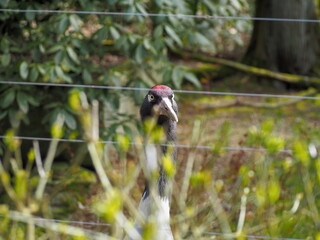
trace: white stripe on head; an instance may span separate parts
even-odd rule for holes
[[[163,104],[164,106],[168,108],[165,111],[166,111],[168,112],[163,114],[166,115],[170,118],[176,122],[178,122],[178,118],[176,113],[173,108],[172,102],[168,97],[164,97],[162,98]],[[164,111],[164,110],[165,109],[160,109],[160,111]]]

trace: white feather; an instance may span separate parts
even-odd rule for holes
[[[157,227],[156,240],[173,240],[173,237],[170,226],[170,206],[169,199],[165,197],[165,198],[156,195],[156,199],[152,199],[150,196],[145,199],[141,199],[139,206],[139,211],[145,219],[151,216],[153,216]]]
[[[147,144],[145,148],[146,158],[146,166],[147,174],[149,174],[149,175],[157,170],[158,170],[158,165],[157,158],[158,154],[157,153],[157,149],[155,145],[153,144]]]

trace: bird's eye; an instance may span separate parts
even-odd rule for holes
[[[148,101],[150,102],[154,100],[155,99],[154,95],[150,94],[148,96]]]

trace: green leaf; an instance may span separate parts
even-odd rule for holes
[[[8,53],[4,54],[1,56],[1,62],[2,66],[6,67],[7,66],[10,64],[11,59],[11,55]]]
[[[76,125],[77,126],[75,118],[69,113],[67,111],[63,111],[63,114],[65,118],[65,122],[68,127],[73,130],[76,129]]]
[[[58,77],[63,80],[68,82],[72,82],[71,78],[64,73],[60,66],[55,66],[55,71]]]
[[[11,89],[7,91],[4,96],[1,104],[2,108],[5,108],[12,104],[13,100],[14,102],[15,95],[15,91],[12,89]]]
[[[237,10],[241,10],[242,7],[239,1],[240,0],[231,0],[231,5]]]
[[[163,26],[162,25],[158,25],[153,32],[153,36],[156,38],[162,37],[163,35]]]
[[[176,33],[169,25],[165,25],[165,29],[168,35],[180,46],[182,46],[182,42],[180,38]]]
[[[26,198],[28,190],[28,186],[27,175],[25,171],[23,170],[19,170],[15,172],[14,181],[14,189],[16,194],[17,200],[23,200]]]
[[[145,48],[146,49],[153,53],[153,54],[157,54],[156,50],[155,49],[152,45],[150,39],[144,39],[143,42],[143,44]]]
[[[144,14],[147,15],[148,13],[145,8],[142,4],[138,2],[138,3],[135,4],[136,7],[139,12]]]
[[[9,109],[9,121],[12,127],[13,126],[17,126],[18,122],[17,114],[17,110],[15,109]]]
[[[37,68],[42,75],[45,75],[46,73],[46,71],[44,67],[40,65],[37,65]]]
[[[200,45],[204,47],[208,47],[213,48],[213,46],[212,42],[208,40],[205,36],[198,32],[195,33],[196,39],[196,40]]]
[[[26,14],[26,19],[29,21],[33,21],[35,18],[35,13],[31,11],[27,12],[26,12],[25,16]],[[27,9],[29,10],[33,8],[29,6]]]
[[[77,17],[76,15],[71,15],[69,18],[70,22],[73,27],[75,31],[79,31],[80,29],[80,28]]]
[[[272,134],[271,133],[274,127],[275,123],[273,118],[270,118],[266,120],[261,124],[261,130],[266,133],[268,134]]]
[[[268,185],[268,191],[267,189],[269,196],[269,202],[273,204],[274,203],[279,199],[281,192],[281,187],[278,181],[274,180],[272,180]]]
[[[65,32],[69,24],[69,18],[67,17],[63,17],[60,21],[58,25],[58,29],[57,29],[59,34],[61,34]]]
[[[28,66],[28,64],[24,61],[23,61],[20,66],[20,76],[24,79],[26,79],[28,76],[29,71]]]
[[[0,46],[3,52],[7,53],[10,48],[10,39],[7,37],[3,37],[2,35],[2,39],[0,43]]]
[[[9,111],[1,110],[0,113],[0,120],[1,120],[5,117],[7,116],[8,112]]]
[[[90,73],[87,69],[84,69],[82,73],[82,78],[83,76],[84,83],[88,84],[92,83],[92,77]]]
[[[139,44],[136,49],[135,54],[135,58],[138,63],[142,63],[143,59],[144,52],[143,47],[143,45],[141,44]]]
[[[66,49],[69,56],[74,62],[78,64],[80,63],[77,55],[73,48],[72,49],[69,45]]]
[[[109,29],[112,36],[114,40],[116,40],[120,38],[120,35],[117,29],[112,26],[111,25]]]
[[[65,55],[65,51],[62,50],[62,51],[57,52],[55,55],[54,60],[56,64],[60,64],[62,61]]]
[[[310,165],[310,157],[308,153],[308,148],[306,144],[299,141],[295,141],[293,145],[293,154],[294,158],[303,164],[303,165],[308,166]]]
[[[180,68],[176,67],[175,67],[172,72],[172,79],[174,84],[176,88],[180,88],[182,83],[183,76],[183,72]]]
[[[60,45],[56,45],[52,46],[50,49],[49,47],[48,53],[53,53],[63,49],[64,48]]]
[[[9,0],[0,0],[0,6],[4,8],[6,8],[9,2]]]
[[[26,94],[22,92],[18,92],[17,95],[17,101],[20,109],[25,113],[27,113],[29,109],[29,105],[27,100],[27,96]]]
[[[184,74],[183,74],[186,79],[196,87],[199,89],[201,88],[201,84],[197,78],[193,73],[188,72],[184,72]]]
[[[47,53],[46,52],[46,50],[44,46],[42,45],[44,44],[40,44],[39,47],[39,51],[43,54]]]
[[[96,31],[94,35],[98,42],[101,42],[102,41],[107,37],[108,33],[108,27],[105,26]]]
[[[39,100],[34,98],[33,96],[29,95],[27,97],[28,102],[32,105],[35,106],[39,106],[40,103]]]
[[[32,81],[36,81],[39,75],[39,72],[37,67],[33,67],[31,70],[30,76],[30,80]]]

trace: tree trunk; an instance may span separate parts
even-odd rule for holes
[[[318,23],[275,21],[255,21],[251,42],[244,59],[245,62],[251,65],[267,68],[274,71],[298,74],[309,74],[312,70],[316,63],[317,57],[319,54],[319,46],[317,32]],[[315,7],[314,0],[256,0],[256,5],[255,16],[257,17],[301,19],[315,19]]]

